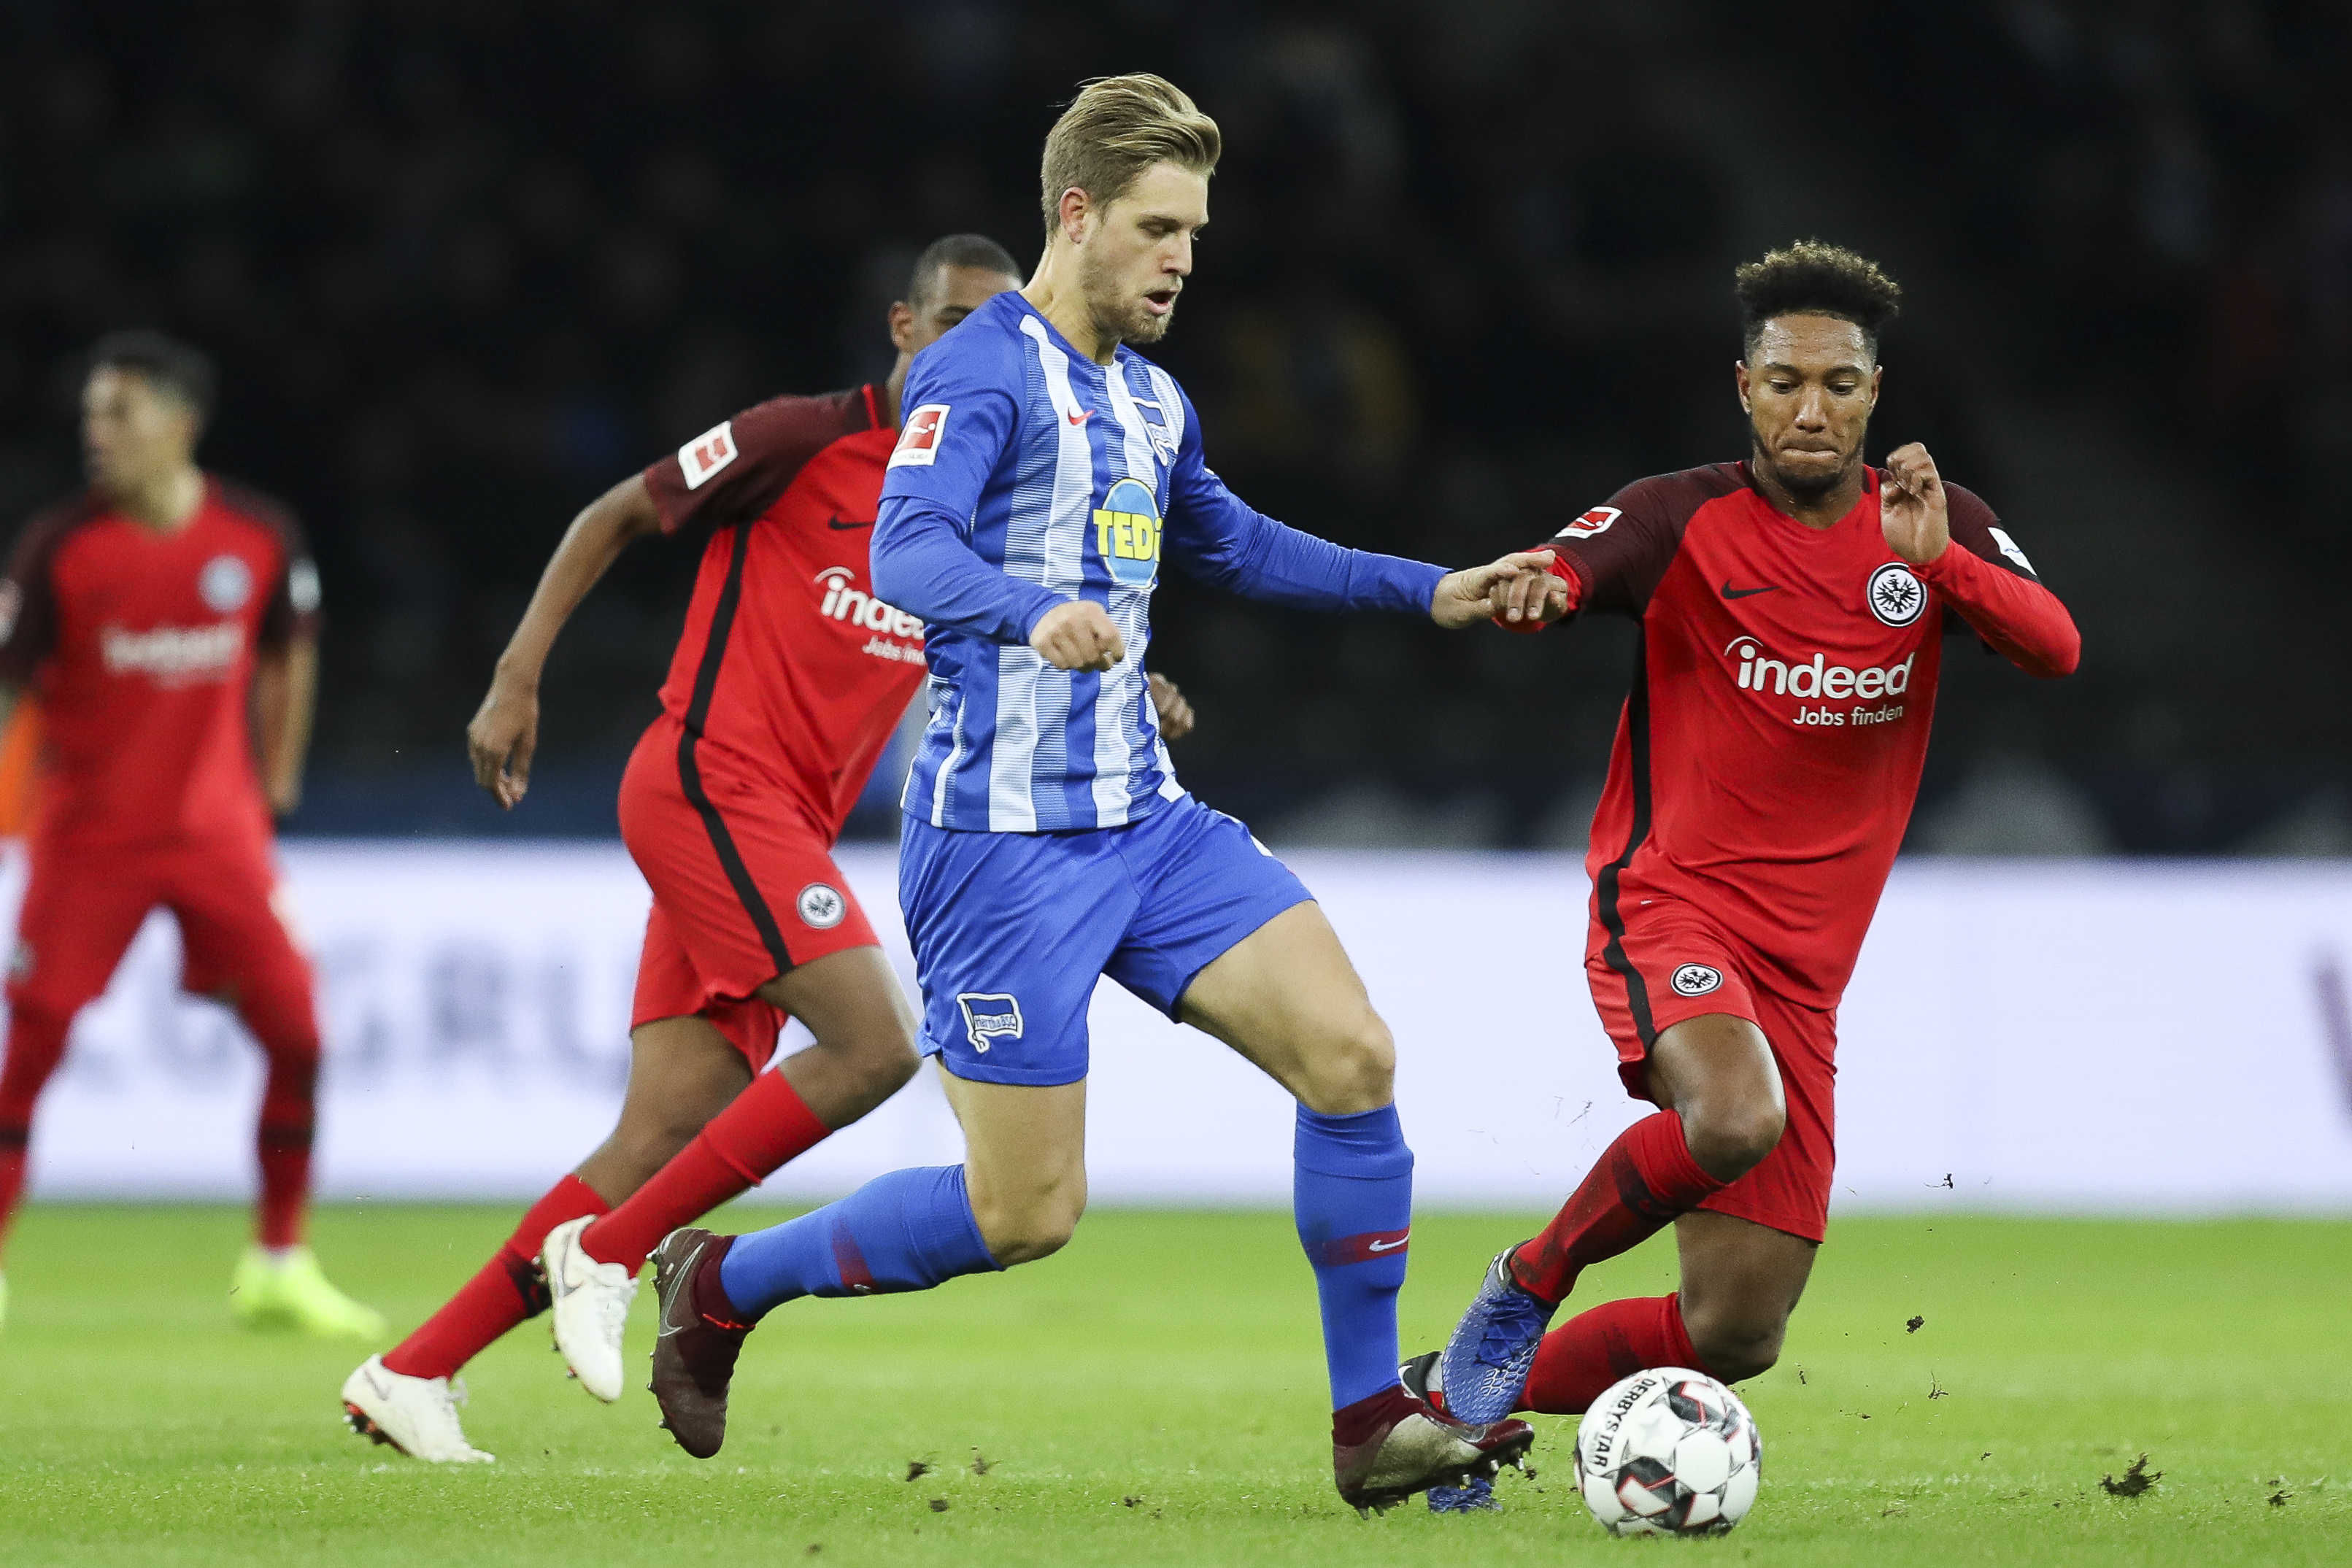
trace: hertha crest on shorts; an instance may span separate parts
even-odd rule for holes
[[[977,1052],[987,1052],[992,1040],[1000,1037],[1017,1040],[1022,1037],[1024,1025],[1018,999],[1010,994],[963,993],[956,998],[965,1022],[968,1040]]]

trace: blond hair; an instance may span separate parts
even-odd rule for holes
[[[1157,74],[1138,73],[1089,79],[1064,111],[1045,139],[1041,168],[1042,208],[1048,235],[1058,225],[1061,196],[1073,187],[1084,191],[1097,206],[1106,206],[1128,193],[1144,170],[1164,161],[1205,178],[1213,173],[1223,149],[1218,126],[1181,89]]]

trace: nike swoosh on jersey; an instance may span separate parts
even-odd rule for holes
[[[845,521],[835,515],[829,517],[828,526],[831,529],[845,531],[875,527],[874,520],[854,521]]]
[[[1765,592],[1778,591],[1780,585],[1768,585],[1754,588],[1734,589],[1727,578],[1720,590],[1721,595],[1726,601],[1734,600]]]
[[[1071,411],[1066,416],[1068,422],[1072,426],[1081,425],[1092,417],[1093,410]]]

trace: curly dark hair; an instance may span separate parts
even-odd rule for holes
[[[1744,316],[1743,347],[1751,353],[1765,322],[1786,314],[1820,314],[1852,322],[1862,329],[1869,352],[1874,360],[1880,331],[1898,315],[1902,290],[1874,262],[1842,246],[1807,238],[1736,268],[1735,292]]]

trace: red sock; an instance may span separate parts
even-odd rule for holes
[[[308,969],[289,965],[282,971],[254,977],[249,994],[241,998],[237,1011],[267,1055],[268,1069],[256,1136],[260,1187],[257,1214],[257,1240],[266,1247],[290,1247],[301,1241],[308,1201],[320,1047]]]
[[[548,1307],[547,1289],[536,1262],[548,1231],[572,1218],[606,1212],[606,1203],[578,1176],[567,1175],[529,1209],[512,1236],[446,1304],[383,1358],[386,1368],[400,1375],[429,1378],[449,1376],[508,1330]]]
[[[763,1073],[636,1192],[583,1232],[582,1247],[591,1258],[637,1271],[663,1237],[758,1184],[766,1176],[829,1135],[830,1131],[812,1112],[780,1071]]]
[[[264,1247],[279,1248],[295,1246],[301,1241],[310,1186],[313,1127],[307,1122],[290,1124],[263,1122],[257,1134],[257,1154],[260,1175],[260,1194],[257,1215],[257,1240]]]
[[[5,1256],[5,1246],[23,1190],[27,1154],[26,1134],[20,1131],[0,1129],[0,1256]]]
[[[1690,1155],[1678,1114],[1663,1110],[1632,1125],[1606,1150],[1547,1228],[1517,1249],[1512,1265],[1518,1284],[1542,1300],[1555,1303],[1567,1298],[1582,1267],[1624,1253],[1727,1185],[1706,1173]]]
[[[1612,1301],[1585,1312],[1543,1336],[1519,1407],[1545,1414],[1581,1415],[1601,1394],[1621,1379],[1652,1367],[1679,1366],[1705,1372],[1685,1330],[1676,1293],[1659,1298],[1636,1298]]]
[[[4,1247],[23,1192],[32,1115],[38,1096],[64,1054],[72,1015],[58,1016],[19,1001],[11,1014],[4,1062],[0,1062],[0,1247]]]

